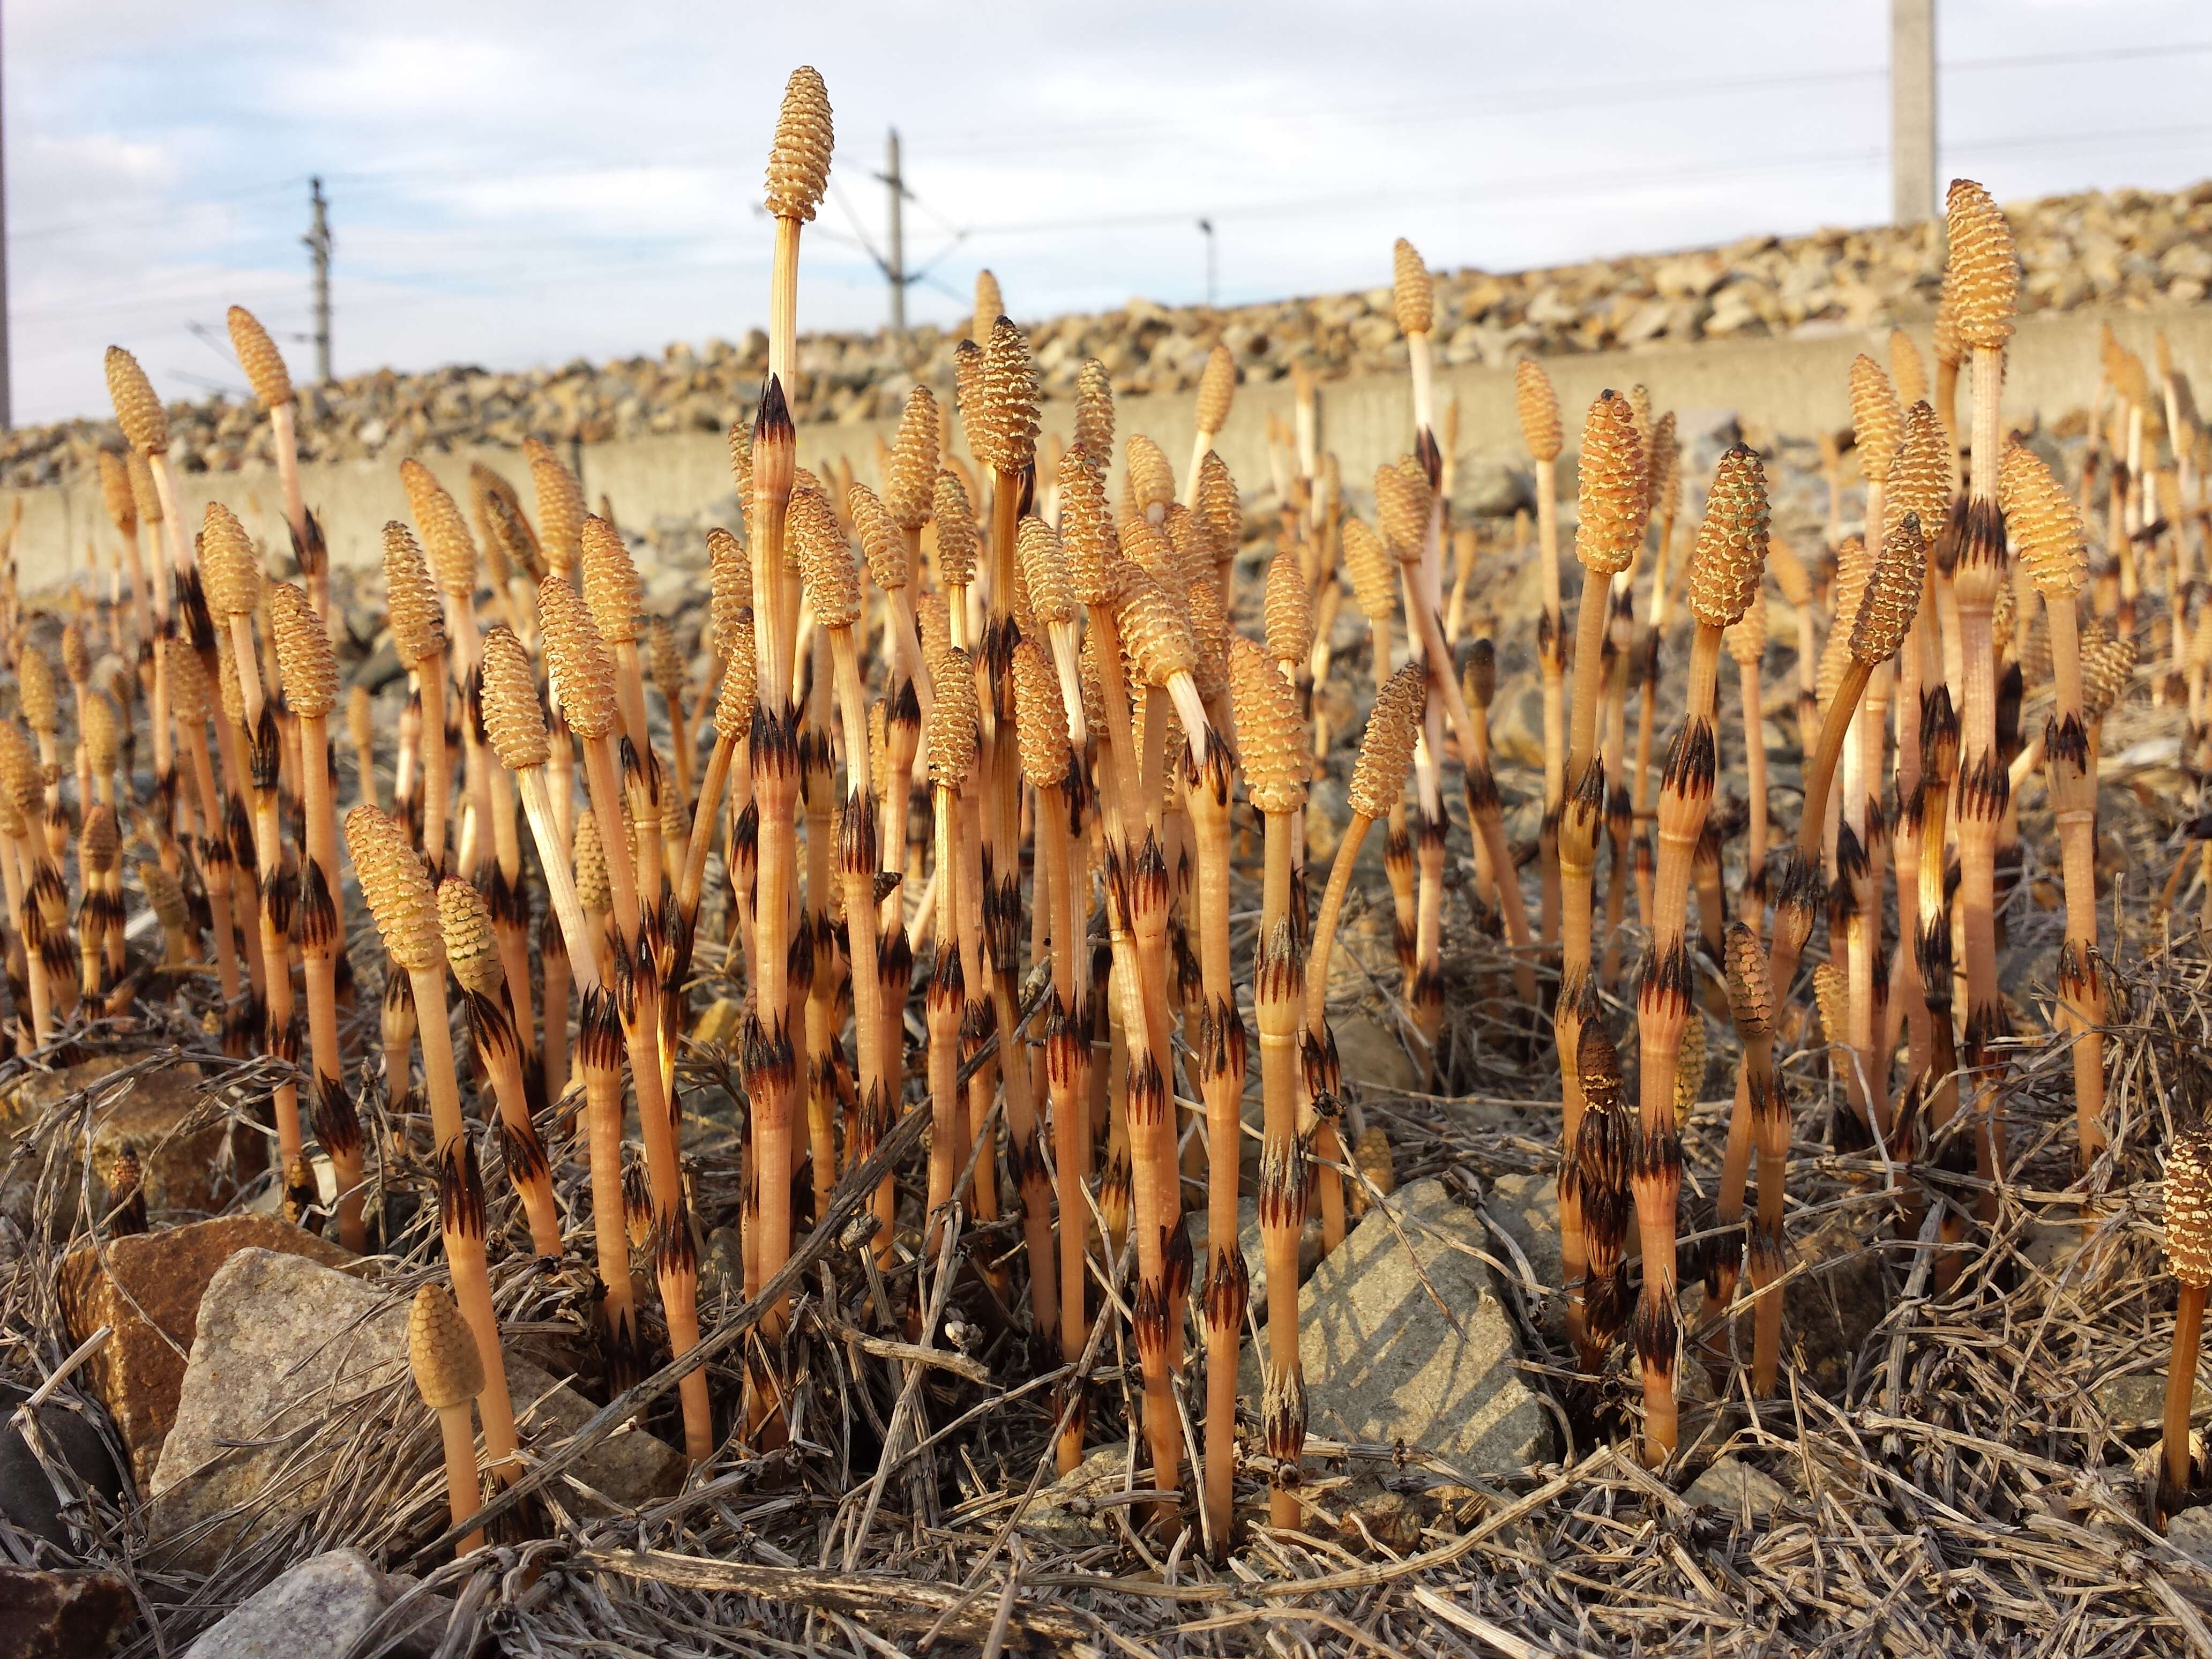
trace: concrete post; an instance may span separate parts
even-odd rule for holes
[[[1893,216],[1897,225],[1907,225],[1928,220],[1938,211],[1935,0],[1892,0],[1892,100]]]

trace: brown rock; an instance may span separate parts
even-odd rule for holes
[[[234,1215],[79,1247],[64,1258],[58,1279],[64,1316],[73,1343],[82,1341],[104,1323],[115,1333],[86,1364],[88,1381],[117,1425],[141,1486],[149,1480],[174,1417],[188,1354],[197,1333],[200,1301],[208,1284],[225,1261],[240,1249],[258,1249],[289,1253],[332,1267],[353,1259],[345,1250],[270,1215]]]
[[[435,1467],[437,1441],[416,1399],[406,1356],[409,1295],[292,1255],[246,1249],[226,1262],[206,1289],[173,1425],[149,1486],[148,1536],[169,1561],[208,1571],[232,1546],[290,1528],[343,1471],[336,1463],[352,1435],[348,1410],[384,1410],[395,1389],[408,1439],[388,1449],[408,1463],[399,1479],[426,1478]],[[580,1455],[561,1502],[586,1514],[605,1512],[598,1497],[626,1507],[674,1490],[682,1480],[682,1454],[635,1424]],[[528,1455],[547,1455],[592,1415],[595,1407],[566,1383],[508,1347],[505,1370],[522,1443]]]
[[[116,1574],[98,1571],[52,1571],[0,1567],[0,1651],[11,1659],[103,1659],[137,1616],[137,1603],[126,1583]]]
[[[104,1055],[54,1073],[32,1073],[0,1101],[0,1124],[13,1142],[36,1133],[52,1109],[92,1089],[92,1198],[103,1215],[109,1203],[106,1180],[125,1144],[137,1150],[149,1212],[204,1214],[218,1209],[266,1165],[266,1141],[247,1126],[230,1121],[219,1103],[201,1097],[199,1068],[187,1062],[142,1069],[108,1089],[96,1088],[106,1079],[143,1063],[144,1055]],[[82,1127],[73,1118],[56,1133],[66,1137],[65,1164],[55,1185],[58,1226],[74,1223],[79,1182]],[[0,1191],[0,1208],[28,1233],[34,1218],[33,1198],[44,1163],[33,1160],[15,1170]]]

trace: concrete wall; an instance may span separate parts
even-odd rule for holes
[[[1846,366],[1862,349],[1886,360],[1887,328],[1546,358],[1567,416],[1571,452],[1581,411],[1604,387],[1645,384],[1658,409],[1733,412],[1748,425],[1800,435],[1847,422]],[[717,434],[688,433],[613,441],[573,452],[588,501],[607,495],[625,526],[642,526],[660,514],[693,517],[732,495],[726,446]],[[2077,312],[2024,319],[2013,348],[2004,404],[2008,420],[2053,419],[2090,401],[2097,380],[2100,313]],[[382,524],[407,514],[395,455],[374,460],[319,464],[303,468],[303,494],[321,518],[335,563],[359,568],[380,562]],[[83,565],[89,538],[112,539],[94,477],[66,486],[0,492],[0,513],[19,496],[25,514],[17,555],[23,588],[33,593],[58,587]],[[1347,483],[1360,485],[1379,463],[1410,448],[1410,399],[1405,376],[1374,375],[1328,384],[1322,391],[1322,442],[1339,454]],[[1437,374],[1438,410],[1459,397],[1462,454],[1521,455],[1510,368],[1462,365]],[[1290,420],[1293,399],[1288,381],[1240,387],[1229,425],[1216,446],[1249,495],[1268,489],[1267,414]],[[206,501],[220,497],[272,546],[286,545],[274,472],[258,467],[230,473],[187,474],[178,480],[186,526],[196,527]],[[2164,331],[2178,363],[2198,386],[2212,388],[2212,306],[2109,315],[2122,341],[2149,359],[2154,331]],[[1181,471],[1193,445],[1193,397],[1182,393],[1127,398],[1117,407],[1117,432],[1151,434]],[[892,422],[799,428],[801,464],[849,456],[861,478],[873,480],[876,439],[890,439]],[[483,460],[527,489],[526,469],[513,450],[475,447],[421,458],[459,495],[471,461]],[[1053,403],[1044,410],[1044,429],[1066,434],[1072,423],[1068,407]],[[1932,369],[1925,325],[1911,330]]]

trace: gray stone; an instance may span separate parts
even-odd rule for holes
[[[1778,1483],[1760,1470],[1731,1455],[1717,1459],[1683,1493],[1686,1503],[1706,1506],[1747,1522],[1771,1515],[1787,1502],[1787,1493]]]
[[[2094,1386],[2092,1398],[2115,1431],[2124,1431],[2157,1427],[2163,1422],[2165,1378],[2162,1373],[2136,1372],[2104,1380]],[[2192,1419],[2212,1412],[2212,1394],[2200,1380],[2194,1385],[2191,1408]]]
[[[1037,1494],[1024,1515],[1020,1525],[1022,1531],[1064,1548],[1080,1548],[1108,1543],[1117,1534],[1109,1505],[1099,1505],[1097,1498],[1134,1489],[1129,1470],[1128,1447],[1124,1443],[1111,1443],[1091,1449],[1077,1468]]]
[[[2212,1571],[2212,1507],[2198,1507],[2184,1510],[2171,1520],[2166,1532],[2166,1543],[2208,1571]]]
[[[1551,1437],[1547,1413],[1517,1372],[1518,1338],[1482,1261],[1468,1250],[1496,1251],[1479,1217],[1455,1202],[1439,1181],[1429,1178],[1403,1188],[1370,1212],[1313,1273],[1300,1295],[1300,1347],[1312,1433],[1357,1442],[1407,1444],[1446,1458],[1471,1473],[1516,1472],[1547,1454]],[[1256,1397],[1259,1381],[1256,1354],[1249,1358],[1243,1386]],[[1455,1331],[1430,1294],[1431,1286],[1459,1323]]]
[[[1499,687],[1489,710],[1492,750],[1498,757],[1540,771],[1545,763],[1543,694],[1540,677],[1534,672],[1516,678]]]
[[[417,1582],[408,1576],[381,1573],[358,1549],[343,1548],[312,1558],[283,1574],[203,1633],[185,1652],[185,1659],[290,1659],[304,1651],[310,1632],[317,1651],[344,1654]],[[434,1651],[451,1613],[451,1604],[441,1596],[419,1596],[379,1632],[380,1650],[404,1656]]]
[[[1536,1281],[1545,1291],[1558,1292],[1563,1286],[1564,1270],[1556,1178],[1549,1174],[1534,1173],[1502,1176],[1493,1182],[1484,1208],[1490,1217],[1520,1248]]]
[[[289,1511],[314,1503],[331,1474],[327,1462],[301,1453],[331,1418],[406,1376],[407,1296],[294,1256],[251,1249],[231,1256],[207,1286],[172,1427],[150,1481],[149,1537],[173,1547],[179,1562],[204,1569],[251,1528],[282,1527]],[[635,1426],[592,1448],[571,1469],[575,1480],[617,1504],[631,1505],[673,1489],[681,1479],[681,1454]],[[594,1410],[581,1394],[511,1352],[505,1357],[510,1391],[525,1448],[542,1455],[574,1431]],[[288,1483],[281,1502],[234,1516],[226,1511],[252,1505],[281,1472]],[[435,1436],[425,1436],[421,1450],[425,1471],[437,1455]],[[562,1493],[562,1503],[589,1509],[572,1486]]]
[[[1420,1068],[1394,1030],[1364,1008],[1346,1012],[1330,1022],[1336,1040],[1342,1073],[1346,1082],[1385,1094],[1419,1091],[1424,1082]],[[1392,914],[1386,905],[1377,910],[1385,928],[1389,927]]]

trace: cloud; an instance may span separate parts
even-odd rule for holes
[[[990,264],[1021,316],[1203,295],[1206,249],[1194,219],[1212,219],[1224,299],[1257,299],[1381,283],[1395,236],[1411,235],[1436,265],[1511,267],[1881,218],[1887,204],[1884,9],[1589,3],[1567,23],[1556,8],[1408,0],[1370,17],[1325,0],[1283,0],[1266,11],[1132,0],[1106,18],[1096,6],[818,3],[781,12],[514,0],[397,0],[365,10],[251,0],[194,9],[157,0],[9,0],[11,275],[19,419],[102,409],[100,349],[113,338],[145,349],[149,366],[219,379],[235,371],[189,331],[239,298],[290,333],[307,327],[307,175],[323,175],[332,202],[338,368],[556,362],[742,332],[764,320],[769,228],[755,210],[779,92],[791,64],[818,64],[837,110],[835,194],[806,239],[803,326],[878,327],[886,296],[863,243],[882,236],[884,133],[896,123],[905,141],[909,268],[940,259],[908,297],[915,321],[963,316],[975,270]],[[2206,32],[2190,0],[2136,0],[2106,8],[1945,0],[1941,37],[1944,143],[2003,199],[2099,184],[2182,185],[2202,169],[2202,138],[2081,139],[2158,125],[2187,130],[2207,55],[2098,56],[2198,40]]]

